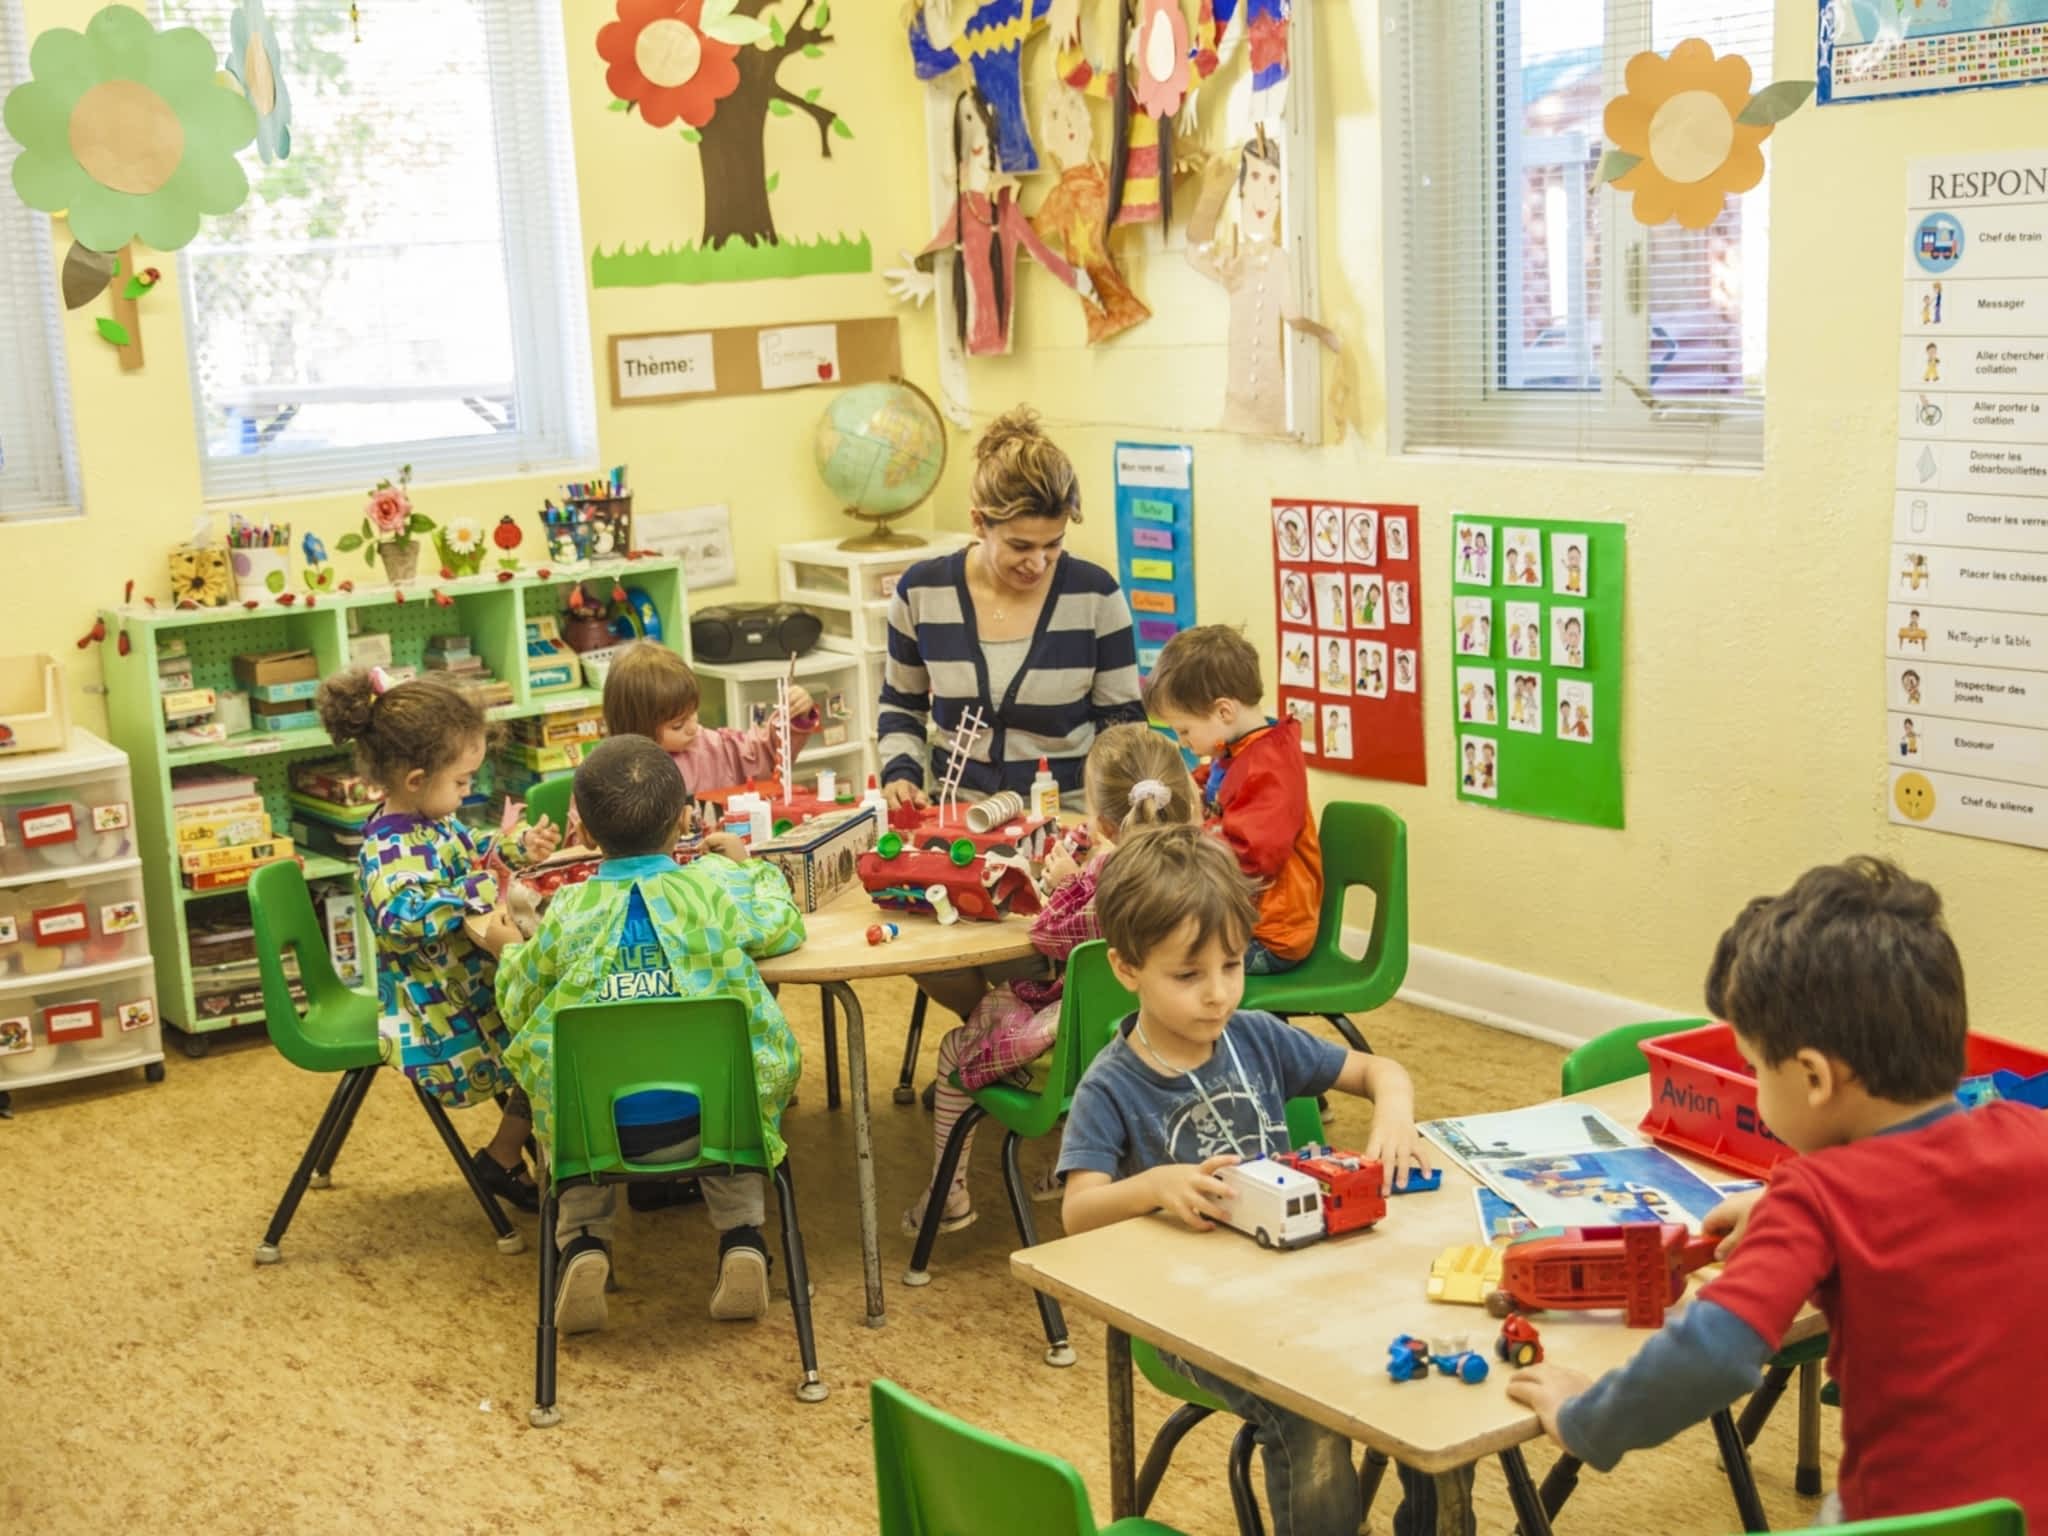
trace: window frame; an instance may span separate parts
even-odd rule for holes
[[[215,457],[209,450],[211,404],[204,390],[199,346],[188,344],[186,360],[203,495],[208,504],[357,491],[409,461],[423,482],[487,481],[541,475],[588,464],[598,449],[580,208],[561,12],[556,0],[493,0],[477,7],[484,34],[478,52],[491,62],[492,145],[501,207],[502,259],[507,286],[517,430],[467,437],[429,437],[271,455],[263,452]],[[188,275],[179,285],[187,336],[198,336],[204,319],[197,313],[197,285]],[[368,247],[392,243],[378,239],[346,243]]]
[[[1481,0],[1483,18],[1462,49],[1444,37],[1432,40],[1429,60],[1445,72],[1429,93],[1438,125],[1476,96],[1482,117],[1478,167],[1417,161],[1410,87],[1417,29],[1448,13],[1429,0],[1404,0],[1388,25],[1382,96],[1387,108],[1389,174],[1383,178],[1382,204],[1386,230],[1389,453],[1402,458],[1491,457],[1651,465],[1711,472],[1755,473],[1762,469],[1768,382],[1756,398],[1649,395],[1653,307],[1649,299],[1651,230],[1635,222],[1626,194],[1599,187],[1601,359],[1593,365],[1584,335],[1573,350],[1599,382],[1585,389],[1527,385],[1530,349],[1519,341],[1519,203],[1523,172],[1533,165],[1565,162],[1566,135],[1552,158],[1529,159],[1530,137],[1515,132],[1521,114],[1520,7],[1542,0]],[[1418,432],[1411,418],[1406,317],[1415,303],[1460,305],[1472,294],[1484,295],[1480,313],[1454,313],[1451,343],[1484,363],[1463,377],[1444,370],[1429,381],[1450,400],[1436,409],[1459,423],[1455,436]],[[1440,178],[1482,239],[1449,242],[1439,277],[1420,283],[1411,272],[1410,177]],[[1624,91],[1627,59],[1653,45],[1653,0],[1605,0],[1601,58],[1603,102]],[[1572,239],[1573,287],[1585,292],[1584,241]],[[1768,212],[1769,179],[1752,197]],[[1745,281],[1768,283],[1768,263]],[[1575,417],[1559,410],[1565,400],[1581,402]],[[1459,94],[1459,80],[1485,87]]]

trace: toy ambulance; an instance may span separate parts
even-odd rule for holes
[[[1231,1189],[1232,1198],[1225,1204],[1229,1225],[1255,1238],[1261,1247],[1296,1248],[1321,1239],[1326,1233],[1320,1185],[1314,1178],[1272,1159],[1262,1158],[1225,1167],[1217,1174]]]

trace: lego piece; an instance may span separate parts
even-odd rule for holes
[[[1453,1377],[1469,1385],[1480,1384],[1487,1378],[1490,1368],[1483,1355],[1470,1349],[1468,1335],[1457,1335],[1431,1340],[1430,1359],[1440,1374]]]
[[[1405,1183],[1396,1182],[1391,1191],[1391,1195],[1398,1196],[1437,1191],[1441,1186],[1443,1171],[1440,1167],[1426,1173],[1412,1167],[1408,1171]]]
[[[1538,1330],[1521,1313],[1511,1312],[1504,1321],[1495,1345],[1496,1356],[1502,1361],[1518,1368],[1523,1368],[1543,1361],[1544,1353]]]
[[[1429,1347],[1425,1341],[1412,1335],[1403,1334],[1397,1336],[1389,1345],[1387,1367],[1388,1376],[1397,1383],[1420,1379],[1427,1376],[1430,1364]]]
[[[1497,1247],[1473,1244],[1447,1248],[1432,1265],[1426,1293],[1434,1301],[1475,1305],[1484,1304],[1489,1293],[1497,1291],[1501,1284],[1503,1251]]]

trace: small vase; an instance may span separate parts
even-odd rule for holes
[[[414,580],[417,574],[419,546],[416,540],[402,543],[383,543],[378,546],[378,553],[389,581],[394,584]]]

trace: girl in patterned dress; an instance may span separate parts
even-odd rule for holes
[[[523,1160],[532,1117],[525,1096],[500,1059],[508,1035],[498,1016],[493,987],[496,954],[519,935],[499,905],[499,884],[487,865],[497,840],[466,827],[456,817],[488,748],[486,718],[465,694],[438,678],[392,684],[380,669],[346,671],[324,682],[315,702],[323,723],[336,744],[354,744],[357,768],[383,795],[383,803],[366,827],[357,870],[362,903],[375,939],[380,1022],[386,1060],[446,1107],[462,1107],[508,1095],[496,1135],[472,1160],[483,1187],[525,1211],[538,1210],[538,1194]],[[537,826],[514,828],[499,848],[514,863],[544,860],[560,844],[560,831],[543,818]],[[481,937],[472,937],[471,918],[480,919]]]
[[[1030,932],[1034,946],[1061,968],[1075,946],[1102,937],[1093,912],[1095,888],[1117,841],[1150,826],[1199,823],[1201,802],[1178,748],[1166,736],[1146,725],[1126,722],[1098,734],[1085,761],[1084,786],[1097,850],[1085,865],[1077,865],[1061,844],[1048,858],[1043,870],[1050,893]],[[934,1136],[934,1176],[955,1123],[971,1102],[970,1093],[1000,1080],[1028,1086],[1032,1067],[1054,1047],[1061,1009],[1063,975],[1046,979],[1024,978],[994,986],[976,1006],[969,1020],[943,1037],[938,1049]],[[940,1226],[942,1233],[962,1230],[976,1219],[965,1183],[972,1150],[972,1133],[959,1158]],[[931,1192],[929,1187],[903,1218],[906,1235],[917,1236]],[[1058,1187],[1047,1184],[1033,1198],[1054,1198]]]

